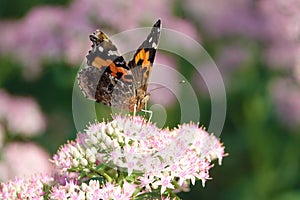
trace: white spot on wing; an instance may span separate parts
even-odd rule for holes
[[[155,48],[156,50],[157,46],[157,45],[154,41],[152,44],[152,48]]]
[[[149,40],[149,42],[151,42],[153,38],[151,37]]]
[[[108,52],[108,56],[114,55],[119,56],[118,52],[116,51],[109,50]]]
[[[103,50],[103,47],[99,46],[98,48],[100,52],[103,52],[104,48]]]

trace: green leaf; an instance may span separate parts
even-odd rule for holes
[[[135,181],[135,177],[131,175],[132,176],[127,176],[125,179],[127,182],[132,183]]]
[[[96,167],[97,172],[98,170],[102,170],[107,166],[104,164],[100,164],[97,166]]]
[[[138,196],[133,199],[138,200],[145,200],[143,199],[152,200],[161,199],[161,196],[159,192],[153,193],[155,192],[150,192],[152,193],[145,193]]]

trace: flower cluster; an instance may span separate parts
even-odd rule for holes
[[[291,94],[299,99],[300,83],[300,45],[299,41],[300,33],[300,13],[299,0],[264,0],[260,1],[244,0],[239,1],[233,0],[221,1],[223,0],[191,0],[181,4],[184,10],[194,18],[198,23],[203,31],[203,40],[214,41],[213,45],[216,50],[217,55],[213,55],[215,61],[219,69],[226,84],[232,80],[236,81],[236,73],[238,68],[246,67],[256,65],[257,60],[262,61],[262,66],[269,67],[269,70],[280,71],[281,76],[278,80],[274,80],[269,90],[272,95],[276,110],[279,110],[278,117],[283,123],[289,127],[298,127],[300,122],[299,117],[299,101],[285,97]],[[195,74],[195,82],[201,90],[206,90],[199,75]],[[245,41],[258,46],[242,45]],[[229,86],[227,92],[233,88]],[[255,54],[258,50],[259,54]],[[287,84],[284,82],[291,82]]]
[[[296,83],[292,79],[284,78],[279,78],[277,79],[276,79],[270,84],[271,94],[274,100],[276,110],[279,117],[282,118],[282,122],[291,128],[297,128],[297,124],[298,126],[300,122],[300,100],[299,102],[300,94],[300,85]]]
[[[48,171],[52,168],[49,162],[50,155],[43,149],[35,143],[26,141],[15,141],[14,138],[15,135],[22,138],[31,138],[42,134],[46,128],[46,119],[36,101],[29,97],[17,97],[9,94],[5,91],[0,89],[0,147],[1,151],[0,162],[0,181],[6,181],[18,176],[22,176],[29,175],[33,172],[38,173],[43,173]]]
[[[0,186],[0,199],[42,199],[45,194],[45,193],[44,189],[45,185],[50,185],[53,180],[54,179],[50,176],[45,174],[41,174],[39,175],[35,175],[27,179],[17,178],[15,180],[9,181],[6,183],[2,183]]]
[[[12,134],[22,134],[23,136],[30,137],[35,136],[41,134],[45,130],[46,126],[46,120],[37,103],[34,99],[27,97],[15,97],[9,94],[3,90],[0,90],[0,122],[6,122],[8,130]]]
[[[84,132],[78,134],[75,141],[71,141],[61,147],[53,157],[52,161],[55,166],[55,175],[52,176],[55,181],[46,183],[48,190],[45,193],[49,199],[63,199],[67,198],[76,199],[132,199],[143,197],[147,198],[153,195],[163,199],[177,198],[175,192],[183,191],[187,191],[190,183],[195,184],[195,180],[201,180],[204,186],[205,181],[210,179],[209,170],[213,167],[212,160],[218,159],[220,165],[223,158],[225,155],[223,146],[215,136],[207,133],[203,128],[199,128],[197,124],[184,124],[173,130],[165,129],[160,129],[153,124],[140,117],[114,116],[112,121],[108,122],[97,122],[90,124]],[[2,190],[10,191],[4,188],[13,187],[17,187],[18,182],[14,183],[10,182],[2,185]],[[26,185],[22,192],[27,191]]]
[[[90,0],[86,1],[80,0],[75,0],[70,3],[70,5],[63,8],[58,6],[42,6],[33,8],[25,17],[17,21],[0,21],[1,26],[0,35],[1,35],[0,42],[1,43],[0,50],[1,54],[11,54],[24,65],[24,77],[31,78],[38,76],[43,71],[41,67],[44,61],[55,61],[64,59],[65,61],[73,66],[78,66],[81,62],[90,45],[87,35],[97,29],[107,28],[116,32],[140,26],[142,24],[153,22],[158,19],[150,16],[158,16],[164,19],[164,23],[168,24],[168,28],[174,28],[181,27],[182,31],[192,36],[196,37],[196,32],[191,23],[174,16],[169,8],[171,7],[169,1],[162,2],[158,0],[150,1],[141,1],[137,4],[133,4],[129,1],[124,3],[118,0],[109,1],[105,0],[100,1]],[[126,15],[126,24],[122,19]],[[99,27],[99,24],[105,24],[105,27]],[[110,13],[115,10],[113,15]]]
[[[115,184],[108,183],[101,185],[100,185],[99,181],[95,180],[92,180],[88,182],[90,183],[83,183],[80,185],[72,181],[68,182],[64,185],[58,185],[52,188],[50,199],[123,199],[121,200],[131,199],[131,197],[137,186],[124,182],[123,187],[119,186]]]
[[[6,144],[1,152],[0,171],[0,180],[5,181],[9,180],[17,176],[28,176],[33,173],[46,173],[51,171],[52,169],[51,163],[49,163],[50,155],[42,148],[36,144],[32,142],[10,142]]]

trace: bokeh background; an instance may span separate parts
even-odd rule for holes
[[[227,97],[227,114],[224,128],[221,137],[230,156],[225,158],[221,167],[217,166],[212,169],[211,174],[213,180],[207,182],[204,189],[199,181],[188,193],[180,193],[182,199],[245,199],[300,200],[300,43],[300,0],[185,0],[148,1],[94,0],[57,0],[53,1],[45,0],[19,1],[0,1],[0,166],[0,180],[5,181],[17,176],[22,176],[51,169],[48,160],[66,140],[75,138],[76,132],[72,116],[72,91],[77,72],[90,46],[88,35],[98,28],[110,35],[133,28],[151,25],[160,17],[164,27],[180,31],[198,41],[207,51],[216,63],[224,81]],[[186,61],[167,52],[159,51],[156,62],[171,66],[185,76],[192,84],[198,96],[201,113],[201,125],[208,126],[210,118],[210,97],[202,78],[194,72]],[[161,103],[165,108],[168,116],[165,126],[175,127],[179,122],[178,104],[174,98],[162,89],[155,92],[151,98],[153,103]],[[96,105],[98,118],[109,117],[110,109],[101,105]]]

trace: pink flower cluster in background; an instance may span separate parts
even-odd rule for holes
[[[138,4],[131,1],[122,2],[117,0],[110,1],[104,0],[99,1],[93,0],[74,0],[68,7],[50,6],[44,6],[36,7],[29,11],[25,17],[19,20],[11,21],[0,21],[1,28],[0,33],[0,53],[4,55],[13,55],[14,60],[19,61],[24,68],[23,73],[25,77],[30,79],[38,77],[43,71],[43,63],[63,61],[78,69],[86,55],[91,44],[87,36],[97,29],[105,31],[109,36],[131,29],[143,26],[151,26],[160,17],[163,21],[163,26],[180,31],[194,38],[198,37],[196,30],[188,20],[181,19],[173,15],[171,7],[174,2],[170,1],[149,1],[141,0]],[[170,107],[175,101],[175,97],[168,90],[162,89],[159,91],[168,94],[164,99],[163,104]],[[175,68],[176,64],[173,60],[162,53],[156,59],[156,63],[164,63],[167,59],[168,66]],[[161,99],[157,92],[152,95],[152,100],[156,103]],[[167,74],[159,73],[159,77],[168,77]],[[128,45],[128,41],[124,41],[125,45]],[[116,43],[117,47],[123,45]],[[126,21],[122,20],[126,15]],[[174,84],[178,84],[173,80]],[[142,40],[137,43],[142,43]]]
[[[96,122],[90,125],[83,133],[78,133],[76,141],[71,141],[61,147],[57,153],[53,156],[53,161],[55,168],[52,177],[52,181],[41,176],[41,180],[38,183],[44,182],[44,188],[49,189],[43,193],[31,191],[28,188],[35,178],[20,180],[27,183],[23,188],[19,188],[20,179],[1,184],[2,197],[11,197],[17,195],[25,194],[24,198],[38,195],[42,198],[47,194],[48,199],[62,199],[66,198],[77,199],[133,199],[139,197],[149,198],[151,195],[156,194],[163,199],[175,199],[176,195],[175,192],[183,191],[187,191],[190,183],[195,185],[195,181],[201,180],[204,187],[204,182],[210,179],[209,170],[213,167],[212,160],[218,159],[220,165],[225,155],[224,147],[215,136],[207,133],[203,128],[199,128],[197,124],[184,124],[174,130],[164,129],[160,129],[144,119],[140,117],[129,117],[115,116],[111,122]],[[41,184],[33,187],[42,188]]]
[[[226,2],[221,0],[214,0],[210,1],[206,0],[190,0],[183,4],[185,11],[190,13],[190,14],[196,21],[201,23],[205,32],[216,38],[233,35],[233,36],[242,35],[251,38],[260,38],[264,36],[265,30],[263,26],[264,22],[265,22],[260,13],[256,8],[256,4],[251,0],[227,0]]]
[[[28,142],[17,142],[11,139],[6,139],[16,136],[24,138],[31,138],[40,135],[45,131],[46,125],[46,120],[37,103],[32,98],[26,97],[16,97],[9,94],[3,90],[0,90],[0,147],[1,151],[0,166],[0,181],[6,181],[15,177],[16,176],[26,176],[30,175],[34,172],[46,172],[51,170],[51,166],[48,161],[50,157],[48,153],[40,147],[34,143]]]
[[[270,89],[278,115],[282,122],[290,127],[297,127],[300,122],[297,113],[299,109],[299,101],[286,97],[290,91],[292,96],[297,97],[298,95],[296,91],[300,89],[300,58],[299,60],[300,46],[299,40],[300,34],[300,0],[263,0],[259,1],[245,0],[227,0],[229,1],[215,0],[210,1],[204,0],[190,0],[183,4],[184,9],[206,34],[210,40],[216,40],[227,41],[216,43],[222,48],[217,48],[217,54],[214,58],[220,70],[225,81],[231,80],[235,83],[235,77],[230,76],[234,70],[245,66],[252,67],[253,61],[261,59],[263,65],[269,67],[271,70],[284,72],[287,76],[282,79],[295,79],[298,83],[285,84],[281,81],[274,81],[276,86],[270,88]],[[194,78],[202,90],[202,80],[198,77]],[[256,55],[258,49],[253,49],[253,43],[259,50],[259,55]],[[228,87],[228,91],[233,87]],[[284,85],[288,87],[283,89]]]
[[[209,1],[205,0],[192,0],[184,4],[185,10],[191,14],[195,19],[196,21],[201,23],[205,32],[216,38],[227,37],[234,37],[241,36],[250,39],[255,39],[266,45],[265,57],[270,67],[287,67],[292,68],[296,66],[300,47],[298,40],[300,33],[300,27],[299,23],[300,15],[299,0],[288,0],[284,1],[280,0],[264,0],[260,1],[244,0],[239,1],[233,0],[226,1],[218,0]]]
[[[272,95],[277,113],[282,122],[289,127],[298,127],[300,123],[299,111],[300,105],[299,97],[300,99],[300,78],[299,74],[300,58],[299,60],[300,46],[299,40],[300,34],[300,0],[287,0],[283,1],[279,0],[265,0],[260,2],[260,7],[267,21],[268,35],[268,48],[266,52],[266,59],[269,66],[279,68],[287,74],[286,76],[274,80],[270,88],[270,92]]]
[[[39,106],[35,100],[29,97],[17,97],[10,95],[6,92],[4,90],[0,90],[0,123],[5,124],[10,134],[19,134],[28,137],[36,136],[41,134],[45,131],[46,125],[46,121],[45,117],[41,111]]]
[[[111,1],[103,0],[102,1],[90,0],[85,1],[81,0],[75,0],[66,8],[55,6],[49,6],[35,7],[22,19],[15,21],[0,21],[1,28],[0,33],[0,53],[11,55],[22,63],[25,68],[23,72],[26,77],[32,78],[37,76],[41,73],[43,61],[55,61],[64,60],[71,65],[75,67],[79,67],[85,56],[90,45],[88,35],[96,29],[101,29],[111,35],[119,32],[144,25],[151,26],[158,18],[162,18],[165,24],[170,28],[180,29],[183,32],[193,37],[196,37],[196,31],[188,21],[177,18],[172,15],[170,8],[171,1],[162,1],[155,0],[150,2],[143,0],[138,3],[133,3],[129,1],[123,2],[116,0]],[[126,15],[126,22],[123,20]],[[113,30],[112,34],[108,30]]]
[[[1,152],[0,169],[0,181],[6,181],[12,179],[17,176],[20,177],[26,177],[31,175],[34,173],[43,173],[50,172],[52,169],[50,162],[49,164],[50,155],[46,151],[36,144],[32,142],[10,142],[4,146]]]
[[[300,87],[294,80],[285,78],[279,78],[281,79],[274,80],[270,86],[271,94],[274,100],[274,104],[276,105],[276,110],[278,115],[282,120],[282,122],[289,126],[293,128],[297,128],[296,124],[300,124]]]
[[[300,13],[299,0],[285,0],[287,1],[276,0],[274,1],[266,0],[259,3],[260,8],[266,20],[268,31],[269,47],[270,47],[267,52],[267,59],[270,65],[271,66],[288,68],[287,67],[293,68],[296,66],[300,49],[299,41],[300,31],[300,26],[299,22],[300,18]]]

